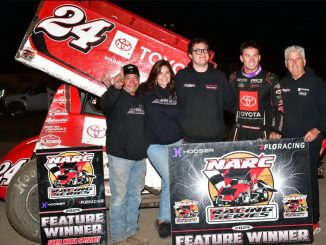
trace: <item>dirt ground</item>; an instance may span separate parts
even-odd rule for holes
[[[45,113],[37,113],[35,114],[30,114],[19,120],[14,120],[0,115],[0,157],[13,146],[22,140],[38,134],[45,118]],[[141,209],[140,222],[140,234],[150,239],[150,245],[165,245],[172,244],[170,238],[164,239],[159,238],[154,226],[155,217],[159,209],[156,208]],[[4,202],[0,201],[0,245],[32,245],[37,244],[22,237],[12,228],[6,217],[5,210],[5,206]],[[319,179],[321,199],[320,201],[321,211],[321,224],[322,230],[315,238],[314,245],[324,245],[326,240],[326,214],[325,210],[326,204],[326,179]]]

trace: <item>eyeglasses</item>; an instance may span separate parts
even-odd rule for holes
[[[195,50],[191,50],[193,51],[198,55],[203,54],[201,53],[207,54],[209,51],[209,49],[193,49]]]

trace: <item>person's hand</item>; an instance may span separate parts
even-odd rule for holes
[[[117,89],[121,89],[123,87],[124,83],[123,78],[121,73],[118,74],[112,77],[111,78],[110,74],[108,70],[102,77],[102,83],[108,88],[113,85]]]
[[[123,85],[124,85],[124,81],[123,77],[121,73],[118,74],[113,77],[113,84],[116,89],[122,89]]]
[[[107,71],[108,72],[104,73],[101,80],[104,85],[108,88],[112,85],[113,85],[113,81],[112,77],[111,77],[109,72]]]
[[[269,135],[269,139],[281,139],[282,135],[276,132],[271,132]]]
[[[310,130],[305,134],[304,139],[305,142],[311,142],[315,140],[318,136],[320,132],[317,128],[314,128]]]

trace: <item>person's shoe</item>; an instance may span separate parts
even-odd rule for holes
[[[313,226],[313,235],[314,235],[318,234],[321,230],[320,223],[318,222],[319,223],[314,223]]]
[[[127,238],[127,241],[134,244],[141,245],[149,243],[149,240],[148,239],[141,236],[137,234],[136,234],[134,235],[133,235]]]
[[[158,231],[158,233],[161,238],[165,238],[169,236],[171,236],[171,224],[169,222],[165,222],[159,223],[158,219],[155,223],[155,226]]]
[[[113,243],[113,245],[128,245],[128,243],[124,240],[122,241],[118,241],[120,242]]]

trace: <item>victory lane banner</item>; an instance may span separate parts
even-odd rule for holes
[[[41,244],[46,245],[77,244],[107,244],[106,212],[103,167],[103,152],[101,147],[94,147],[63,148],[40,150],[36,150],[37,163],[39,196],[40,218]]]
[[[308,144],[304,142],[302,138],[294,138],[290,139],[207,143],[190,144],[169,147],[169,155],[171,203],[172,245],[206,245],[229,244],[311,244],[313,240],[311,194]]]

